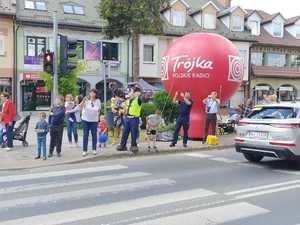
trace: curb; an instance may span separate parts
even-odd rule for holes
[[[152,156],[173,154],[193,152],[203,151],[218,150],[223,150],[235,147],[232,143],[227,145],[208,146],[200,147],[183,148],[163,149],[158,152],[159,153],[154,152],[150,152],[143,150],[144,151],[139,151],[136,155],[131,152],[117,152],[116,154],[102,155],[100,154],[95,156],[78,159],[73,161],[65,162],[60,162],[49,165],[43,165],[30,167],[20,168],[16,168],[0,169],[0,171],[14,171],[41,168],[57,166],[62,165],[70,165],[82,163],[87,162],[96,162],[101,160],[106,161],[106,160],[119,159],[129,158],[130,159],[145,156]]]

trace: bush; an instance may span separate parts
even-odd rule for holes
[[[146,128],[146,119],[149,115],[154,114],[157,108],[156,107],[154,103],[152,102],[147,102],[149,103],[144,103],[142,106],[141,117],[142,121],[141,128],[144,129]]]
[[[161,110],[163,117],[166,123],[173,123],[174,121],[178,116],[178,105],[174,103],[173,102],[171,98],[168,94],[168,93],[164,91],[160,91],[154,95],[153,102],[156,108],[160,110]]]

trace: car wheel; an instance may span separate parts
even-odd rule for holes
[[[262,160],[264,156],[254,154],[248,153],[244,153],[244,157],[250,162],[256,162],[256,163],[261,161]]]

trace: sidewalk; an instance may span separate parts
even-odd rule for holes
[[[34,131],[34,125],[37,119],[35,116],[31,120],[27,139],[29,143],[29,147],[23,147],[21,143],[16,141],[13,151],[8,152],[4,149],[0,149],[1,155],[0,154],[1,161],[0,166],[0,170],[9,170],[26,169],[40,167],[83,162],[128,157],[135,157],[143,155],[149,155],[173,153],[193,151],[197,151],[215,149],[221,149],[228,148],[233,146],[233,135],[226,135],[219,137],[219,145],[213,146],[202,145],[199,141],[190,141],[188,144],[188,148],[183,148],[181,142],[174,148],[170,148],[168,143],[158,142],[159,153],[152,152],[148,153],[147,146],[144,142],[139,144],[140,151],[136,156],[130,152],[119,152],[115,150],[117,146],[110,146],[100,151],[99,150],[97,155],[93,155],[91,151],[89,153],[86,157],[82,157],[82,149],[78,148],[70,147],[67,142],[66,132],[64,132],[64,138],[62,150],[62,157],[58,158],[54,153],[54,158],[47,159],[46,161],[40,160],[34,160],[36,152],[36,135]],[[82,143],[82,137],[79,138],[79,143]],[[49,136],[47,142],[49,147]],[[91,147],[91,143],[89,143],[89,150]]]

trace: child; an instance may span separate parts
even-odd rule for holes
[[[3,115],[0,111],[0,146],[3,147],[4,147],[3,139],[3,135],[5,131],[5,124],[2,120]]]
[[[70,146],[74,146],[72,144],[72,136],[74,136],[75,142],[76,144],[77,142],[75,130],[76,121],[75,114],[73,111],[75,104],[73,100],[73,96],[71,94],[67,94],[65,98],[65,103],[66,119],[67,133],[68,139]]]
[[[48,158],[53,157],[54,148],[56,148],[57,156],[60,157],[61,155],[61,150],[63,134],[64,126],[64,120],[65,110],[64,103],[64,99],[61,95],[56,98],[55,106],[51,109],[49,120],[50,132],[50,147],[49,154]]]
[[[161,115],[161,111],[160,110],[156,110],[155,114],[149,115],[147,118],[147,126],[146,124],[147,132],[148,150],[149,151],[151,151],[151,140],[152,142],[152,146],[155,151],[158,152],[157,146],[156,145],[157,131],[160,126],[164,124],[164,122]]]
[[[103,143],[103,147],[106,147],[107,137],[107,124],[105,120],[105,116],[103,115],[101,115],[100,118],[100,122],[98,124],[98,131],[99,143],[99,147],[101,148]]]
[[[36,125],[35,130],[37,134],[37,145],[38,147],[37,152],[37,156],[34,158],[36,159],[40,159],[41,157],[41,153],[43,156],[43,160],[46,160],[46,138],[48,131],[48,124],[46,120],[46,114],[45,112],[41,112],[40,115],[40,120]]]

